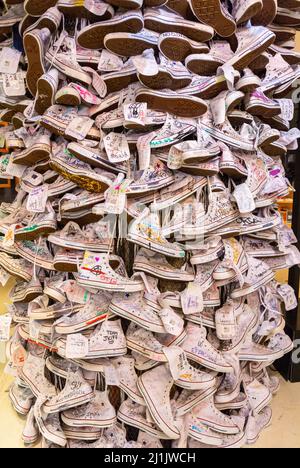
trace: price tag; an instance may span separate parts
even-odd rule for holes
[[[68,335],[67,337],[66,346],[66,358],[69,359],[83,358],[87,356],[88,352],[88,339],[84,336],[81,334],[76,334],[72,335]]]
[[[130,151],[128,142],[126,136],[122,134],[112,132],[106,136],[105,136],[104,140],[104,144],[107,155],[110,162],[115,163],[126,161],[130,159]]]
[[[162,321],[165,329],[167,333],[176,336],[180,335],[182,332],[184,328],[184,320],[170,307],[166,308],[164,308],[159,311],[158,314]]]
[[[2,243],[4,247],[11,247],[14,245],[15,237],[15,226],[17,225],[11,225],[8,229],[3,239]]]
[[[0,53],[0,73],[11,74],[16,74],[18,69],[20,58],[22,54],[22,53],[14,49],[7,47],[3,47]]]
[[[27,201],[27,205],[26,207],[29,212],[43,213],[45,210],[48,197],[48,185],[44,185],[40,186],[33,189],[29,195]]]
[[[231,340],[235,338],[236,334],[236,320],[233,306],[229,305],[225,305],[224,307],[216,311],[215,318],[216,327],[216,331],[217,337],[221,340]]]
[[[6,285],[11,276],[8,272],[6,272],[1,266],[0,268],[0,282],[3,287]]]
[[[203,312],[204,308],[203,297],[203,293],[201,287],[196,283],[189,283],[187,288],[185,290],[181,295],[181,302],[183,311],[185,315],[190,315],[197,314]]]
[[[131,103],[127,104],[124,104],[123,108],[125,121],[128,122],[136,124],[141,126],[145,126],[147,114],[147,103]]]
[[[163,348],[163,352],[168,360],[170,371],[174,380],[179,380],[183,375],[186,380],[187,376],[187,371],[190,367],[185,353],[180,347],[176,346],[167,347]]]
[[[82,117],[78,116],[73,119],[72,120],[67,127],[65,131],[65,134],[80,141],[85,139],[88,133],[94,125],[94,121],[91,119],[87,117]]]
[[[233,195],[237,203],[239,210],[241,214],[248,214],[254,211],[256,207],[256,205],[251,191],[249,187],[246,183],[236,186]]]
[[[104,372],[105,380],[107,385],[115,386],[119,386],[120,382],[120,381],[117,370],[113,365],[109,365],[104,367]]]
[[[1,315],[0,318],[0,342],[6,342],[9,340],[10,336],[10,329],[12,321],[12,317],[8,314],[4,315]]]
[[[118,71],[122,69],[123,67],[123,60],[118,56],[112,53],[105,49],[103,49],[101,53],[100,62],[99,60],[98,69],[99,71],[104,72]]]
[[[20,73],[12,74],[3,74],[3,88],[6,95],[7,96],[24,96],[26,92],[25,85],[24,76],[22,72],[18,72]]]

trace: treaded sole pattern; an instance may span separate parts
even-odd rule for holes
[[[32,16],[40,16],[44,13],[50,8],[55,6],[57,2],[57,0],[45,0],[41,1],[37,0],[27,0],[24,6],[27,13]]]
[[[200,21],[213,27],[218,34],[223,37],[231,36],[235,33],[236,27],[234,20],[228,16],[225,15],[223,10],[222,5],[220,0],[191,0],[191,6],[193,11],[195,15]]]

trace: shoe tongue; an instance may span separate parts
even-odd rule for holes
[[[256,138],[256,133],[252,126],[246,123],[244,123],[240,131],[240,135],[243,140],[245,139],[248,141],[254,141]]]
[[[182,19],[180,15],[179,15],[173,11],[167,10],[166,8],[162,7],[160,8],[155,8],[155,12],[157,12],[160,16],[164,17],[168,17],[171,19],[178,19],[176,20]],[[153,12],[154,9],[150,8],[148,13]]]

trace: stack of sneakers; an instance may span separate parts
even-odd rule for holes
[[[296,148],[300,132],[291,127],[295,106],[287,96],[300,75],[300,55],[294,51],[296,29],[300,24],[300,3],[257,0],[212,1],[209,9],[205,0],[97,0],[45,2],[7,0],[0,19],[1,120],[9,124],[1,129],[1,141],[8,152],[1,157],[1,176],[17,176],[20,181],[14,203],[2,203],[0,221],[0,269],[3,285],[10,275],[15,278],[9,313],[13,322],[13,334],[7,345],[7,371],[16,377],[9,394],[14,410],[27,417],[22,440],[31,445],[41,437],[43,447],[94,448],[232,448],[255,443],[272,418],[271,399],[279,391],[279,379],[269,371],[271,364],[294,348],[286,333],[283,311],[293,310],[298,303],[291,287],[277,283],[276,272],[300,264],[294,233],[284,225],[275,203],[290,192],[282,160],[288,150]]]

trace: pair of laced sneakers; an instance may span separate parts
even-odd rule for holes
[[[204,330],[191,325],[187,330],[188,335],[182,346],[189,358],[194,362],[215,370],[214,374],[206,374],[190,366],[180,370],[184,373],[176,383],[179,387],[191,390],[202,390],[189,395],[186,401],[179,400],[181,404],[178,411],[187,412],[210,394],[214,393],[217,389],[215,376],[217,372],[232,373],[236,365],[232,366],[232,355],[228,355],[229,363],[224,360],[226,353],[222,356],[205,338]],[[64,361],[49,359],[47,363],[47,368],[59,376],[67,379],[67,384],[63,392],[56,396],[57,391],[53,385],[43,377],[44,367],[44,360],[38,357],[29,356],[23,368],[21,376],[30,387],[34,395],[38,396],[42,393],[51,397],[45,404],[46,414],[68,409],[69,404],[77,406],[91,398],[91,387],[85,383],[80,373],[73,371],[69,379],[70,365]],[[151,398],[143,386],[144,379],[137,382],[137,388],[132,385],[134,374],[134,360],[123,359],[115,361],[117,365],[123,365],[123,371],[120,375],[120,387],[136,402],[141,403],[141,393],[147,402],[149,397],[149,409],[155,422],[169,437],[175,438],[169,434],[163,425],[165,420],[163,418],[166,405],[158,415],[150,405]],[[271,340],[267,348],[258,345],[246,346],[240,350],[239,358],[245,361],[265,362],[275,359],[292,348],[290,343],[282,334],[278,333]],[[138,328],[133,328],[127,335],[127,343],[130,348],[141,353],[155,361],[162,362],[166,361],[162,351],[155,347],[155,341],[148,338],[146,333],[138,333]],[[222,392],[220,387],[219,403],[225,403],[219,408],[236,407],[245,402],[245,398],[235,402],[234,398],[239,381],[236,376],[229,380],[231,389],[228,394],[227,383]],[[246,334],[255,324],[254,315],[249,307],[248,311],[249,317],[247,325],[244,317],[245,313],[241,314],[242,320],[239,324],[239,332]],[[85,364],[80,362],[84,369],[96,371],[101,371],[106,363],[89,361]],[[154,369],[155,373],[159,368],[164,373],[155,381],[160,382],[164,379],[170,380],[169,385],[175,384],[165,365]],[[120,340],[111,345],[115,352],[120,352]],[[108,342],[114,328],[107,326],[107,339],[102,340]],[[238,336],[239,340],[230,350],[239,349],[242,340]],[[149,380],[150,386],[148,391],[152,389],[154,375],[149,373]],[[101,336],[99,333],[98,340],[91,340],[91,345],[101,344]],[[152,348],[152,353],[148,355],[145,344]],[[111,356],[107,347],[105,356]],[[76,389],[75,393],[69,390],[70,386]],[[182,343],[182,338],[178,337],[177,343]],[[270,391],[266,401],[270,402]],[[258,413],[261,407],[254,407]],[[221,394],[225,391],[225,395],[221,399]],[[257,395],[252,400],[257,402]],[[87,381],[92,377],[85,376]],[[63,350],[58,346],[59,352]],[[249,395],[251,395],[250,389],[248,389]],[[274,335],[277,330],[273,330]],[[228,429],[231,434],[235,434]]]

